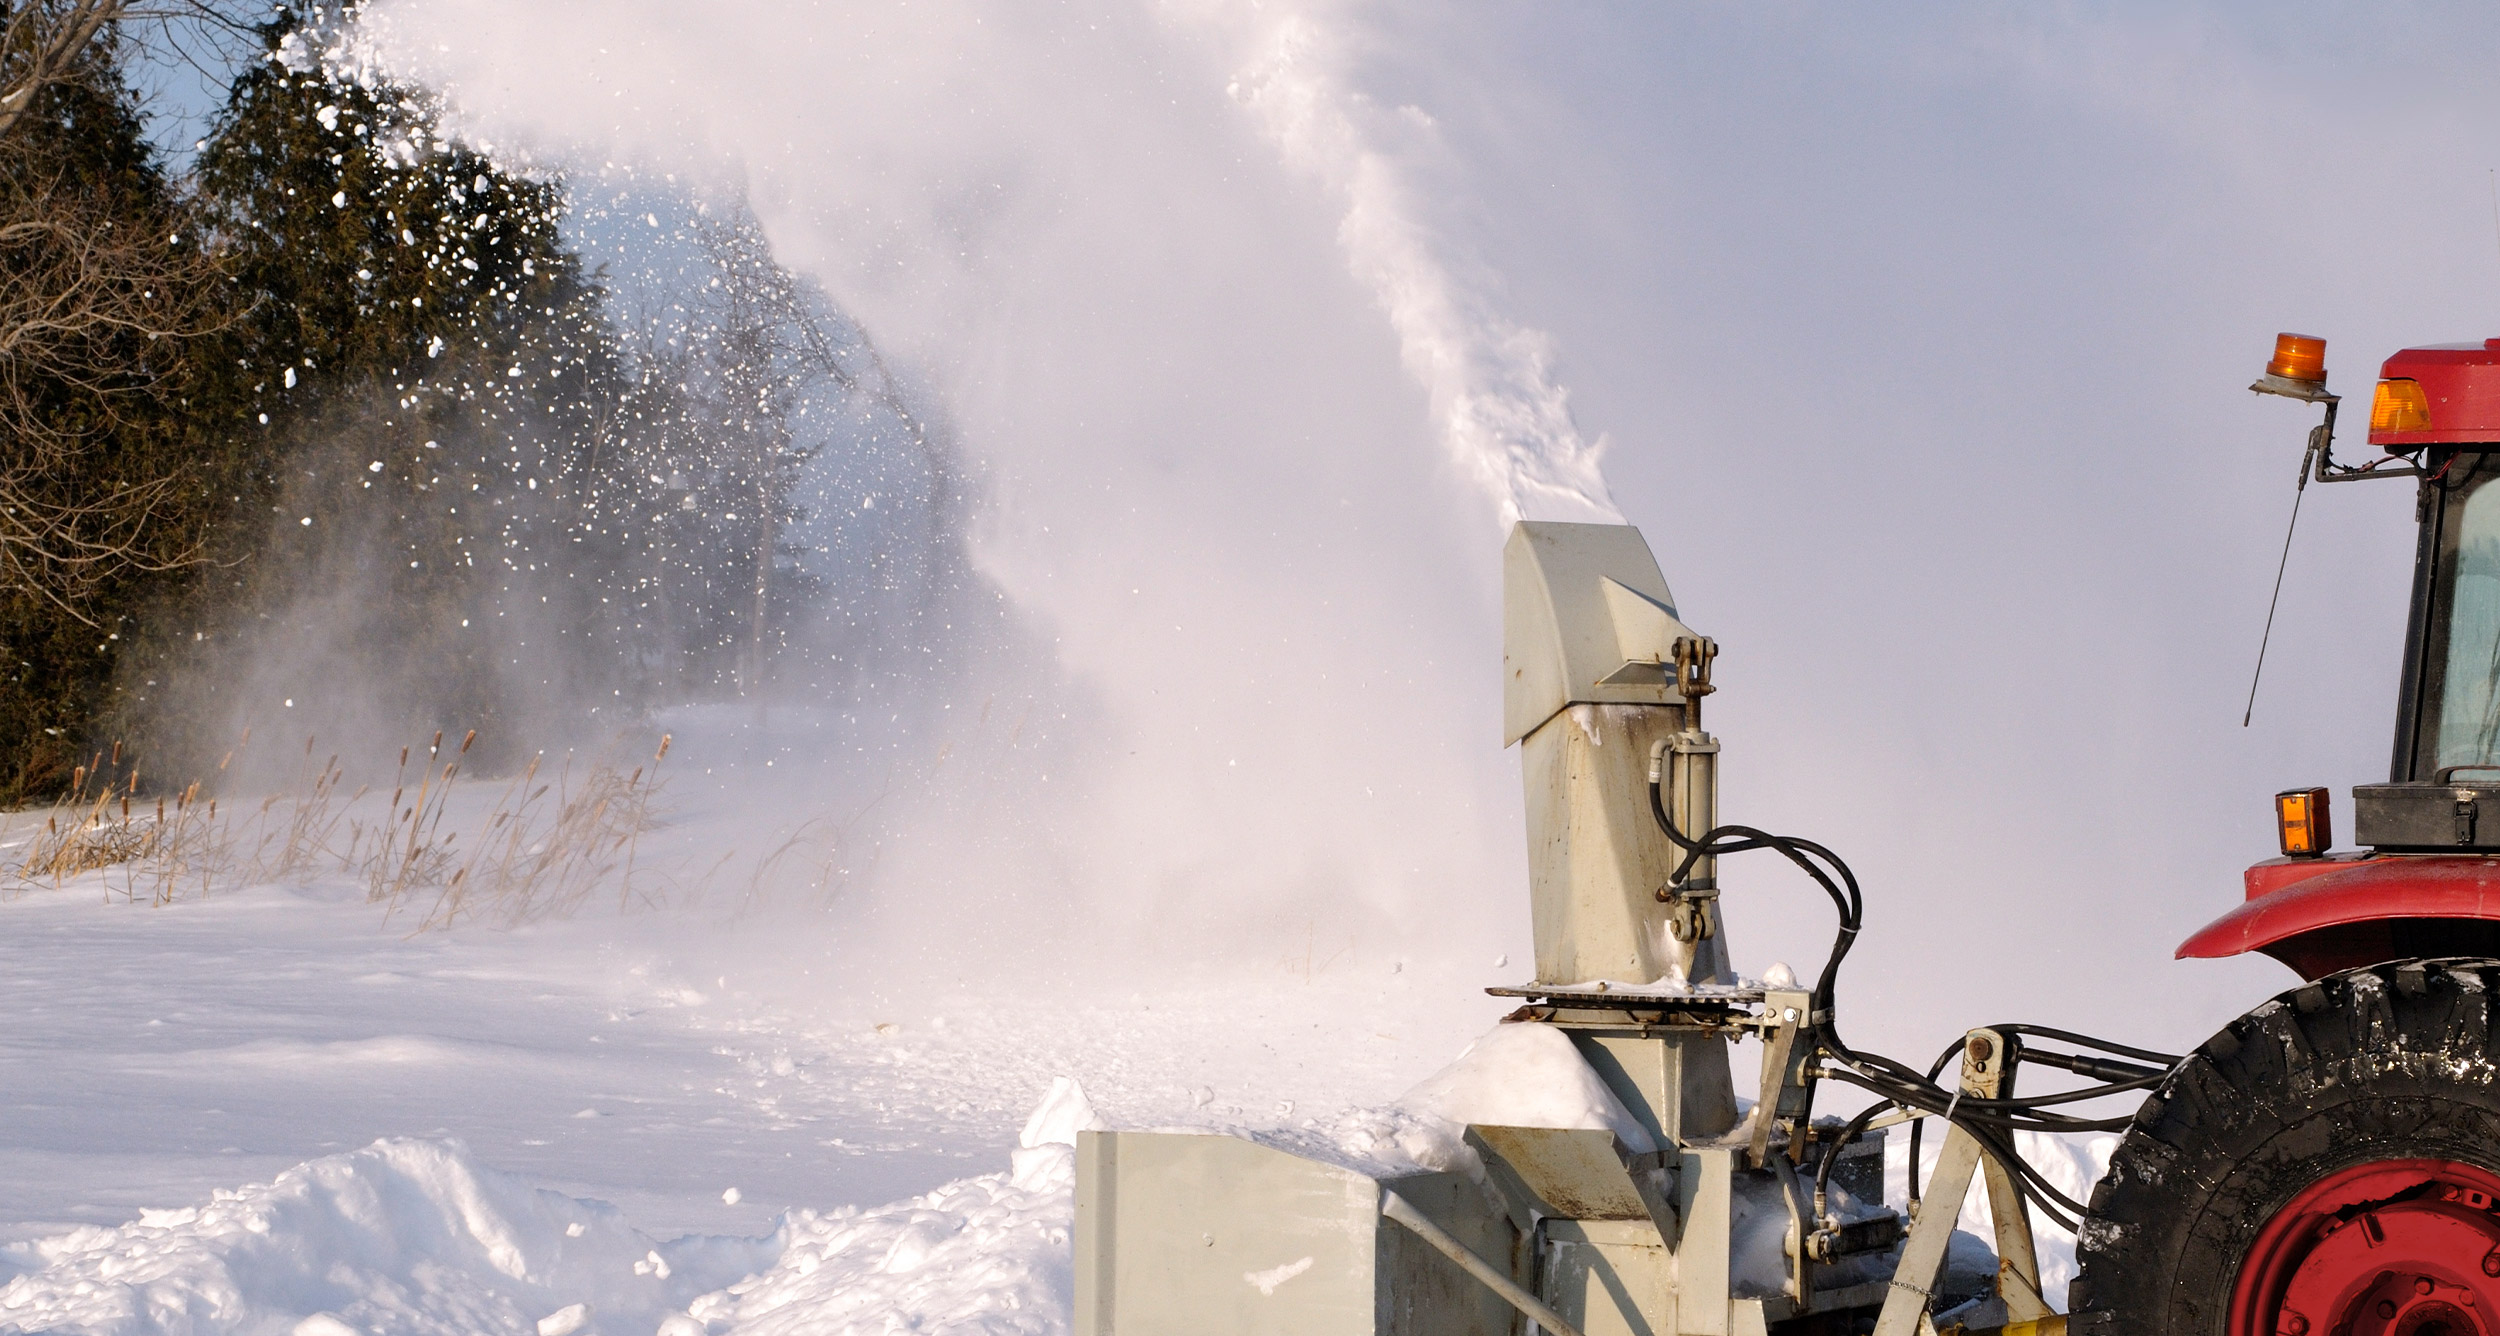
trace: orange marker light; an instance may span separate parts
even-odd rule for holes
[[[2320,337],[2282,332],[2277,339],[2274,356],[2265,370],[2268,375],[2322,386],[2327,376],[2324,360],[2325,340]]]
[[[2332,839],[2328,790],[2323,787],[2278,793],[2275,798],[2278,820],[2280,851],[2287,857],[2310,858],[2323,856],[2327,851]]]
[[[2428,430],[2431,426],[2427,398],[2418,381],[2409,377],[2378,381],[2371,410],[2370,429],[2375,432]]]

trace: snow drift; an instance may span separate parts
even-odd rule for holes
[[[399,1139],[303,1164],[268,1183],[222,1192],[201,1207],[151,1212],[117,1229],[85,1228],[0,1253],[0,1266],[21,1272],[0,1288],[0,1332],[122,1336],[206,1336],[210,1333],[303,1336],[704,1336],[888,1332],[1039,1333],[1065,1329],[1074,1155],[1063,1143],[1020,1175],[982,1175],[882,1208],[789,1212],[766,1238],[692,1236],[660,1243],[631,1228],[611,1206],[545,1190],[476,1163],[461,1142]]]

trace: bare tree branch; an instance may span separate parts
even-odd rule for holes
[[[0,204],[0,586],[32,594],[84,622],[81,600],[103,581],[129,573],[172,569],[202,560],[197,545],[163,546],[154,532],[179,493],[180,475],[171,456],[132,470],[98,471],[96,448],[137,427],[139,415],[162,407],[181,365],[181,345],[233,322],[217,260],[175,232],[146,227],[153,209],[127,210],[103,187],[82,184],[59,172],[38,175],[20,160]]]
[[[48,88],[88,78],[116,52],[149,55],[209,73],[218,65],[230,65],[258,48],[253,18],[266,16],[266,9],[237,0],[0,0],[0,119],[0,140],[8,137]]]
[[[9,7],[5,28],[0,28],[0,137],[5,137],[40,99],[39,94],[48,87],[78,76],[105,25],[122,15],[126,0],[5,0]]]

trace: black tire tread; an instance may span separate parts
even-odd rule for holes
[[[2222,1336],[2236,1269],[2256,1231],[2292,1196],[2327,1172],[2372,1160],[2418,1154],[2475,1163],[2500,1173],[2500,1066],[2491,1045],[2490,994],[2500,983],[2500,960],[2461,958],[2398,962],[2352,970],[2295,988],[2231,1023],[2205,1043],[2144,1101],[2092,1195],[2077,1246],[2079,1273],[2068,1293],[2073,1336]]]

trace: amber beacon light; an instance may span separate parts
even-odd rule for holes
[[[2332,839],[2329,809],[2329,791],[2323,787],[2279,792],[2275,798],[2278,820],[2279,846],[2283,856],[2302,858],[2320,857],[2327,852]]]
[[[2313,402],[2332,403],[2335,397],[2326,392],[2325,341],[2322,337],[2293,333],[2282,333],[2277,336],[2274,352],[2262,375],[2250,388],[2255,391]]]
[[[2273,358],[2266,367],[2266,375],[2322,387],[2327,377],[2325,365],[2325,340],[2320,337],[2290,333],[2278,334]]]

